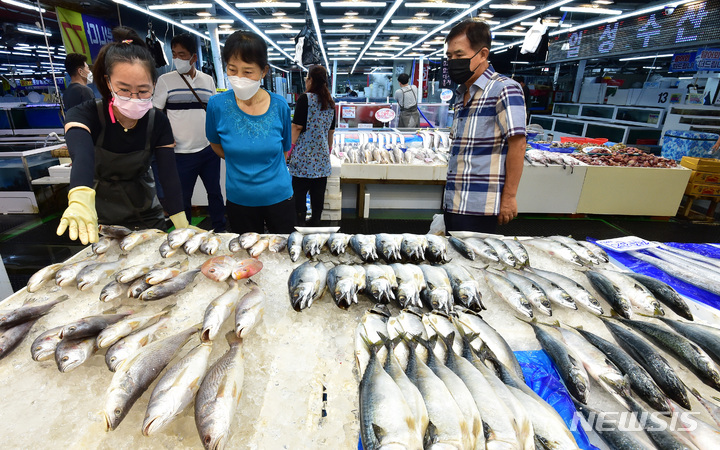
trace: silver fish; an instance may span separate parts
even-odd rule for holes
[[[389,317],[387,321],[387,328],[388,336],[393,342],[397,341],[398,336],[418,336],[424,339],[428,338],[424,325],[422,321],[423,311],[416,307],[408,307],[395,316]],[[412,344],[401,338],[395,348],[395,354],[404,369],[407,365],[410,352],[409,346]],[[417,348],[417,356],[422,359],[426,359],[427,351],[423,345]]]
[[[550,301],[547,297],[544,290],[540,286],[530,279],[512,272],[505,272],[504,274],[510,282],[512,282],[523,294],[527,299],[536,309],[549,316],[552,316],[552,307]]]
[[[332,254],[337,255],[344,254],[349,243],[351,235],[342,233],[336,233],[331,233],[328,241],[328,245]]]
[[[62,339],[56,347],[55,356],[56,363],[59,371],[65,373],[73,370],[89,359],[97,350],[94,337],[86,337],[75,339]]]
[[[199,435],[205,449],[222,450],[225,446],[229,437],[230,429],[243,389],[244,373],[244,361],[242,351],[242,339],[238,338],[232,333],[228,333],[230,348],[208,371],[197,393],[195,404],[195,420]]]
[[[523,242],[523,245],[529,245],[547,253],[551,256],[557,257],[558,259],[580,266],[584,266],[579,256],[569,247],[559,242],[548,239],[531,239]]]
[[[292,262],[295,262],[301,256],[302,252],[302,245],[303,235],[298,232],[294,232],[289,235],[288,239],[287,248]]]
[[[328,271],[322,262],[315,264],[308,261],[294,269],[288,280],[288,287],[292,306],[297,311],[310,307],[314,301],[321,297],[325,291],[326,285],[326,280]]]
[[[429,261],[437,263],[444,263],[449,261],[447,254],[447,240],[443,237],[431,234],[427,234],[426,237],[428,242],[428,246],[426,252],[426,257]]]
[[[415,306],[422,308],[422,303],[420,299],[420,292],[426,287],[424,274],[418,266],[411,264],[402,264],[396,263],[389,266],[394,270],[398,286],[395,296],[401,307]]]
[[[378,304],[365,312],[356,328],[354,344],[355,348],[355,359],[361,378],[371,358],[370,349],[365,343],[366,340],[377,346],[378,352],[378,358],[382,361],[386,359],[387,351],[381,344],[384,336],[388,336],[389,331],[387,327],[388,318],[390,317],[390,313],[386,306],[382,304]]]
[[[287,238],[279,235],[272,235],[269,240],[269,244],[268,248],[270,252],[274,253],[278,253],[284,250],[287,245]]]
[[[671,263],[664,260],[649,256],[639,252],[633,251],[627,253],[632,256],[656,267],[671,276],[678,278],[704,290],[720,295],[720,279],[714,278],[709,278],[699,271],[688,265],[682,266]]]
[[[532,271],[537,274],[555,283],[563,289],[578,303],[590,311],[601,316],[603,313],[603,309],[598,300],[580,284],[569,278],[554,272],[533,268]]]
[[[400,247],[402,240],[402,236],[385,233],[379,233],[375,235],[376,250],[388,262],[401,261]]]
[[[159,248],[159,252],[162,258],[168,258],[176,254],[178,249],[174,249],[170,247],[170,245],[167,241],[163,241],[163,242]]]
[[[88,265],[79,272],[77,276],[77,288],[82,291],[87,290],[94,286],[102,279],[106,277],[109,277],[124,265],[126,261],[125,258],[121,258],[116,261]]]
[[[134,232],[124,237],[120,243],[120,247],[123,252],[129,252],[136,247],[142,243],[146,242],[154,238],[161,236],[165,236],[167,234],[165,232],[160,230],[154,229],[145,230]]]
[[[519,267],[520,265],[512,252],[506,243],[500,239],[487,237],[483,240],[494,249],[501,261],[508,266],[513,267]]]
[[[427,248],[429,244],[426,236],[422,235],[416,235],[406,233],[402,235],[402,240],[400,248],[402,256],[413,262],[417,262],[424,261]]]
[[[365,266],[366,278],[366,291],[379,303],[388,303],[396,298],[392,289],[397,289],[398,285],[394,270],[389,265],[373,264],[369,264]]]
[[[452,310],[453,304],[453,290],[447,274],[441,267],[426,265],[419,266],[425,278],[425,288],[421,290],[421,298],[425,304],[429,309],[442,311],[448,313]]]
[[[125,269],[121,270],[116,274],[115,278],[118,282],[125,283],[129,283],[134,281],[140,277],[155,269],[162,268],[165,266],[165,262],[161,262],[156,264],[142,264],[134,266],[129,267]],[[172,263],[174,264],[167,267],[172,267],[173,265],[177,265],[177,263]]]
[[[68,295],[64,294],[51,301],[40,304],[32,303],[32,302],[12,310],[0,312],[0,328],[10,328],[23,323],[40,317],[47,313],[57,304],[68,299]]]
[[[103,256],[100,256],[86,259],[75,263],[67,264],[58,270],[55,276],[55,281],[58,286],[64,287],[75,281],[79,272],[88,265],[95,264],[101,261]]]
[[[574,251],[578,256],[583,264],[586,265],[600,264],[601,260],[594,255],[590,250],[585,247],[580,245],[576,240],[570,237],[554,235],[547,238],[565,245]]]
[[[460,303],[467,308],[479,311],[486,308],[482,302],[482,295],[478,284],[467,269],[460,265],[449,263],[441,266],[446,272],[450,281],[453,291],[453,295],[456,303]]]
[[[605,263],[609,262],[610,260],[607,254],[604,249],[597,245],[593,243],[586,241],[577,241],[579,245],[584,247],[591,251],[591,252],[600,262]]]
[[[448,240],[457,251],[463,256],[467,259],[474,261],[476,256],[474,250],[469,246],[462,240],[453,236],[451,236]]]
[[[222,241],[219,236],[211,232],[201,244],[199,248],[200,252],[207,255],[214,255],[220,247],[222,243]]]
[[[363,291],[366,283],[365,270],[360,265],[347,265],[341,264],[330,269],[327,274],[327,284],[329,291],[338,307],[345,309],[353,304],[358,302],[357,293]]]
[[[56,348],[61,340],[60,333],[65,326],[58,326],[48,330],[39,335],[33,342],[30,349],[33,360],[38,361],[43,361],[48,360],[54,357]]]
[[[95,337],[103,330],[109,326],[127,317],[131,313],[125,313],[121,314],[104,314],[86,317],[65,325],[60,336],[63,340],[70,339],[77,339],[91,337]]]
[[[123,338],[108,348],[105,357],[106,363],[110,371],[114,372],[121,363],[134,354],[140,349],[155,340],[157,331],[164,328],[168,318],[163,317],[155,324],[137,331]]]
[[[572,309],[577,310],[577,305],[571,296],[563,289],[555,283],[548,279],[529,271],[525,270],[526,271],[519,272],[519,274],[529,279],[538,285],[543,290],[550,301],[561,306]]]
[[[481,239],[477,238],[468,238],[464,240],[464,241],[467,246],[472,249],[473,252],[483,260],[487,262],[494,263],[500,263],[500,258],[496,251],[488,243]]]
[[[262,237],[254,244],[248,249],[248,253],[251,257],[258,258],[263,251],[269,247],[270,242],[268,238]]]
[[[261,289],[252,281],[253,286],[251,287],[250,291],[241,297],[236,307],[235,316],[235,330],[236,336],[242,338],[251,330],[260,319],[264,312],[265,295]]]
[[[37,319],[33,319],[22,323],[10,326],[6,328],[0,328],[0,359],[2,359],[12,352],[24,339],[30,331]]]
[[[325,233],[314,233],[312,234],[304,235],[301,244],[303,253],[308,257],[312,257],[320,254],[322,249],[325,245],[328,240],[330,235]]]
[[[200,247],[203,242],[210,236],[212,232],[208,231],[209,232],[200,232],[194,235],[187,240],[183,245],[183,249],[187,255],[193,255]]]
[[[202,329],[200,336],[202,342],[214,340],[221,327],[230,315],[238,302],[240,298],[240,291],[235,281],[231,280],[228,284],[229,288],[222,294],[209,303],[205,311]]]
[[[228,248],[230,252],[235,253],[241,250],[242,248],[241,244],[240,243],[239,236],[236,236],[230,240],[228,244]]]
[[[596,269],[596,271],[607,277],[621,289],[627,296],[630,302],[641,314],[652,315],[664,315],[664,310],[657,299],[654,296],[646,287],[632,278],[620,272],[601,269]]]
[[[376,250],[375,240],[375,236],[371,235],[356,234],[351,237],[349,242],[355,253],[363,259],[363,261],[368,262],[376,261],[378,257]]]
[[[127,296],[131,298],[138,298],[141,294],[152,286],[148,283],[141,277],[136,280],[128,287]]]
[[[93,243],[91,247],[93,252],[98,255],[105,253],[114,245],[118,244],[119,242],[117,239],[105,236],[101,236],[97,242]]]
[[[522,244],[518,239],[504,239],[502,240],[511,251],[513,255],[517,261],[517,266],[518,268],[530,265],[529,264],[529,256],[526,250]]]
[[[167,237],[167,243],[171,249],[178,249],[184,245],[187,241],[189,239],[199,232],[192,228],[179,228],[181,229],[176,229],[170,232]]]
[[[159,380],[151,394],[142,428],[143,435],[149,436],[161,431],[179,415],[194,399],[195,395],[199,389],[207,370],[209,357],[212,351],[212,342],[205,342],[199,344],[191,350],[178,362],[171,367]]]
[[[531,319],[533,316],[533,311],[531,305],[527,299],[517,286],[505,277],[488,271],[483,271],[484,277],[489,287],[503,300],[517,311]]]
[[[193,269],[182,273],[171,279],[151,287],[140,294],[139,298],[142,300],[149,301],[161,299],[185,289],[195,278],[198,273],[200,273],[200,269]]]
[[[685,412],[678,404],[671,400],[667,401],[673,413],[673,417],[678,417],[679,426],[678,430],[683,432],[684,436],[688,437],[691,442],[699,449],[711,449],[716,447],[720,441],[720,429],[708,424],[696,416],[686,416]]]
[[[185,344],[197,331],[197,327],[191,327],[179,333],[146,346],[121,364],[116,370],[106,394],[105,406],[103,411],[107,430],[114,430],[124,418],[136,401],[144,392]]]
[[[248,232],[239,236],[238,239],[240,245],[243,249],[247,249],[253,246],[261,237],[258,233],[252,232]]]
[[[45,267],[41,269],[31,276],[27,284],[27,290],[32,293],[38,291],[43,284],[51,279],[55,278],[56,274],[64,265],[64,263],[57,263]]]
[[[107,348],[111,346],[121,339],[136,331],[144,328],[157,322],[162,317],[168,314],[174,305],[170,305],[158,312],[143,312],[130,315],[107,327],[99,333],[96,340],[99,348]]]

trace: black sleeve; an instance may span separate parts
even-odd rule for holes
[[[155,148],[171,145],[175,143],[171,125],[168,118],[162,111],[163,110],[156,109],[155,114],[155,122],[153,126],[154,129],[153,134],[153,144]]]
[[[296,104],[292,124],[302,126],[304,130],[307,124],[308,108],[308,98],[306,94],[302,94],[298,99]]]
[[[90,133],[85,129],[78,127],[73,127],[68,130],[65,135],[67,147],[69,151],[72,162],[69,189],[81,186],[93,187],[94,181],[94,159],[95,153],[93,139]],[[79,106],[71,109],[78,109]]]
[[[154,151],[157,164],[159,181],[165,194],[163,205],[166,209],[169,215],[173,215],[184,210],[181,186],[177,169],[174,149],[169,147],[156,147]]]

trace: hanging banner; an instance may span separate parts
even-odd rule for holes
[[[696,60],[697,52],[689,52],[687,53],[682,53],[674,54],[669,68],[669,72],[683,72],[696,71],[697,69],[696,64]]]
[[[712,71],[720,71],[720,49],[714,48],[709,48],[697,51],[696,64],[697,70]]]
[[[441,64],[441,71],[440,88],[447,88],[451,89],[454,87],[454,83],[452,81],[449,76],[449,69],[448,60],[445,58],[443,58]]]
[[[67,53],[79,53],[87,56],[89,65],[95,59],[102,46],[112,41],[112,29],[115,25],[107,20],[85,15],[77,12],[57,7],[56,12],[64,46]]]

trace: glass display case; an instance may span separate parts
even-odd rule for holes
[[[581,117],[592,118],[597,118],[607,120],[611,120],[614,118],[615,110],[615,106],[589,105],[582,105],[580,115]]]
[[[445,128],[449,126],[448,120],[449,110],[449,105],[446,103],[420,103],[418,106],[421,112],[420,127]],[[397,123],[397,117],[393,122],[395,127]]]
[[[578,116],[580,113],[580,106],[582,106],[578,104],[558,103],[554,103],[552,114],[555,116]]]
[[[398,105],[387,103],[355,103],[339,102],[335,105],[337,121],[336,128],[387,128],[392,126],[392,121],[388,124],[382,122],[375,118],[375,113],[379,110],[385,108],[393,109],[396,116],[395,123],[397,123]]]
[[[18,146],[10,146],[0,147],[0,213],[38,213],[38,205],[32,182],[37,179],[49,176],[49,168],[59,164],[58,158],[52,156],[51,151],[65,146],[61,144],[55,146],[14,151],[18,150]]]
[[[0,116],[0,135],[9,135],[20,136],[48,134],[52,132],[62,134],[64,124],[59,105],[53,104],[39,104],[35,105],[9,106],[5,105]]]
[[[579,136],[583,136],[584,129],[585,125],[583,122],[575,120],[559,119],[555,119],[555,125],[553,131],[555,131],[566,134]]]
[[[642,107],[644,108],[632,107],[618,106],[615,118],[615,121],[620,122],[638,124],[648,124],[646,125],[657,127],[663,123],[665,113],[665,109]]]

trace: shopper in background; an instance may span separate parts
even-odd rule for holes
[[[452,145],[444,197],[444,218],[447,231],[473,231],[493,233],[498,225],[505,224],[517,216],[516,192],[522,172],[525,149],[525,104],[520,84],[495,72],[488,60],[491,38],[489,26],[483,21],[467,20],[453,27],[446,39],[449,74],[452,81],[458,84],[454,117],[451,133]]]
[[[208,212],[215,232],[225,231],[226,226],[224,201],[220,185],[220,159],[210,146],[205,134],[206,107],[210,97],[216,93],[215,83],[212,77],[195,69],[197,58],[197,45],[196,38],[189,34],[180,34],[171,39],[171,46],[175,70],[159,77],[153,98],[153,104],[156,108],[165,110],[172,127],[175,140],[175,156],[182,189],[184,208],[188,221],[191,220],[191,203],[194,187],[199,176],[207,192],[208,204]]]
[[[150,163],[152,156],[156,156],[160,180],[166,188],[166,204],[170,218],[176,228],[189,227],[183,208],[180,183],[175,162],[174,141],[170,124],[166,116],[152,105],[153,91],[157,75],[153,59],[142,40],[125,35],[122,41],[109,43],[101,49],[94,65],[94,74],[102,99],[84,103],[68,111],[65,129],[67,146],[73,162],[70,180],[69,205],[61,219],[57,234],[61,235],[68,229],[71,240],[79,238],[83,244],[97,241],[98,223],[124,226],[138,229],[151,228],[166,229],[163,209],[157,198]]]
[[[312,214],[308,226],[319,226],[323,207],[327,178],[331,174],[330,153],[336,121],[335,105],[328,87],[327,69],[319,65],[311,67],[306,78],[306,92],[298,98],[292,123],[292,146],[288,162],[289,170],[292,176],[292,184],[295,200],[296,222],[299,226],[304,223],[307,212],[306,205],[306,196],[309,191]]]
[[[529,89],[525,83],[525,80],[523,76],[516,76],[512,78],[518,83],[519,83],[522,89],[526,108],[526,124],[528,123],[530,114],[531,95]]]
[[[229,36],[222,51],[222,55],[231,89],[212,97],[208,103],[206,123],[206,134],[214,151],[226,161],[226,210],[232,231],[240,234],[251,231],[263,234],[266,226],[270,233],[291,233],[295,222],[295,211],[291,178],[286,163],[286,154],[291,148],[291,123],[289,106],[283,97],[260,88],[261,80],[266,76],[269,69],[266,42],[255,33],[237,31]]]
[[[400,87],[394,94],[394,98],[399,104],[400,110],[397,127],[402,128],[416,128],[419,126],[420,116],[418,109],[418,88],[413,85],[408,85],[410,78],[408,74],[403,73],[397,76]]]
[[[75,106],[87,101],[95,98],[93,90],[86,85],[93,82],[93,75],[87,63],[87,58],[85,54],[71,53],[66,56],[65,63],[65,68],[71,80],[70,84],[65,90],[62,98],[63,106],[66,111]]]

